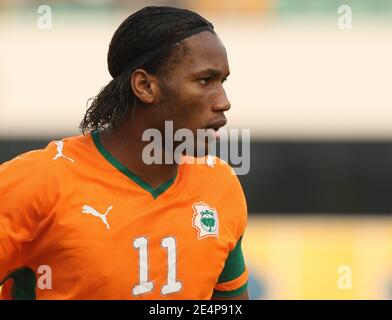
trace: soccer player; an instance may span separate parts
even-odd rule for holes
[[[248,299],[247,287],[248,275],[241,248],[241,242],[247,222],[246,201],[240,184],[232,169],[224,162],[213,165],[188,161],[146,164],[143,158],[143,150],[149,142],[143,140],[143,132],[153,128],[164,134],[165,121],[173,121],[174,131],[185,128],[194,133],[199,129],[212,129],[216,131],[226,123],[224,112],[229,110],[230,105],[222,84],[230,72],[225,47],[217,36],[211,23],[192,11],[168,7],[146,7],[128,17],[116,31],[111,41],[108,54],[108,68],[113,79],[93,100],[81,124],[82,135],[51,142],[45,149],[28,152],[0,165],[0,280],[3,284],[1,298],[17,299]],[[190,159],[192,155],[184,154],[184,159]],[[161,151],[167,154],[165,146]]]

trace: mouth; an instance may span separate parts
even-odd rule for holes
[[[216,120],[212,122],[208,125],[207,124],[206,129],[212,129],[216,131],[217,131],[222,127],[226,125],[227,121],[227,119],[226,118],[222,118],[218,120]]]
[[[221,133],[218,130],[222,127],[226,125],[227,121],[227,119],[225,118],[221,118],[219,119],[214,121],[207,125],[205,129],[208,130],[214,130],[212,134],[213,140],[219,140],[220,138]]]

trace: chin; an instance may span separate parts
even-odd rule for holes
[[[197,157],[202,157],[206,156],[211,152],[212,146],[215,143],[201,143],[197,145],[194,150],[194,156]]]
[[[192,141],[192,145],[188,145],[188,147],[191,147],[183,151],[183,155],[189,156],[197,158],[201,158],[206,156],[211,153],[214,149],[213,147],[216,142],[217,141],[209,141],[207,138],[205,141],[197,143],[197,141],[196,140]]]

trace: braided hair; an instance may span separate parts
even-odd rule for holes
[[[153,75],[164,77],[169,73],[171,68],[185,56],[187,49],[183,43],[179,42],[179,45],[166,45],[169,43],[194,29],[202,27],[210,27],[210,31],[214,33],[212,24],[196,13],[189,10],[164,6],[148,6],[129,16],[116,30],[110,42],[107,59],[109,72],[113,79],[94,97],[80,125],[80,129],[83,134],[95,131],[100,131],[106,128],[117,128],[129,108],[136,103],[137,99],[130,85],[130,77],[137,68],[141,68]]]

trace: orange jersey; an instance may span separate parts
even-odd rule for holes
[[[180,164],[175,177],[157,189],[153,189],[116,160],[102,145],[97,134],[78,136],[50,142],[45,149],[28,152],[0,166],[0,282],[4,282],[1,294],[2,298],[73,299],[210,299],[212,295],[227,297],[241,293],[247,286],[248,275],[241,249],[241,241],[247,222],[246,202],[240,183],[227,164]]]

